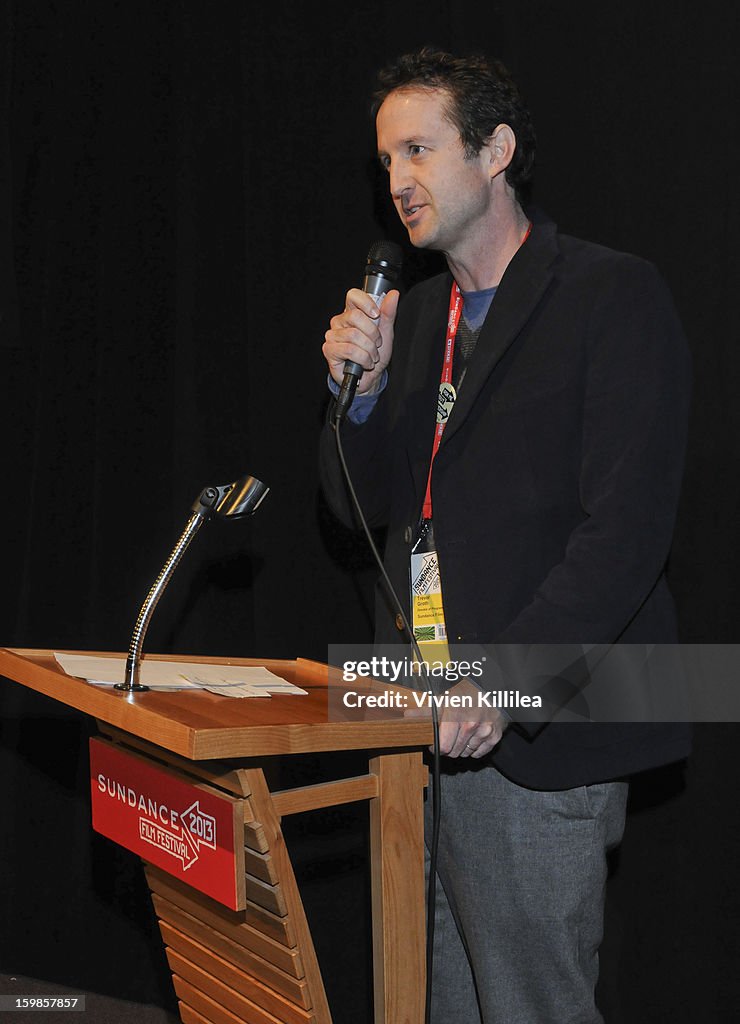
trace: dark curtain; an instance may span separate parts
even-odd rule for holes
[[[376,66],[427,41],[455,50],[484,50],[505,59],[530,102],[540,138],[535,199],[568,232],[654,259],[670,283],[694,351],[696,380],[691,439],[671,573],[685,640],[733,642],[738,618],[739,370],[736,318],[738,269],[737,14],[723,3],[508,4],[407,0],[368,8],[343,4],[147,2],[3,0],[0,86],[0,355],[4,449],[2,535],[3,645],[124,650],[141,600],[184,524],[191,501],[203,486],[252,472],[273,487],[264,507],[248,523],[210,525],[199,535],[154,618],[148,650],[325,659],[328,641],[369,638],[373,572],[365,547],[334,522],[316,489],[316,446],[326,401],[320,344],[328,320],[360,277],[366,248],[378,236],[403,240],[374,162],[367,98]],[[0,968],[158,1001],[169,999],[139,869],[131,858],[89,833],[85,792],[87,722],[6,682],[2,685],[3,915],[8,924],[0,953]],[[630,824],[610,891],[603,997],[616,1022],[730,1020],[739,995],[734,969],[740,908],[734,878],[739,826],[734,793],[736,726],[705,726],[689,764],[642,780],[635,788]],[[367,990],[365,879],[356,864],[362,815],[349,812],[293,826],[296,857],[341,835],[343,849],[306,879],[336,1019]],[[360,937],[325,926],[326,891],[339,880],[357,906]],[[128,980],[101,955],[102,935],[125,945],[138,968]],[[435,261],[409,252],[407,285],[428,271]],[[308,759],[286,771],[307,776],[325,765]],[[30,911],[21,894],[34,885]]]

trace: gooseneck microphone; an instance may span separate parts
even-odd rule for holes
[[[270,489],[264,483],[247,474],[233,483],[205,487],[191,507],[191,514],[184,530],[152,587],[139,613],[130,643],[125,670],[125,682],[115,684],[115,689],[130,692],[148,691],[148,686],[139,682],[139,677],[144,639],[153,613],[176,568],[195,535],[203,524],[212,517],[238,519],[253,514]]]
[[[402,250],[396,243],[381,239],[371,246],[367,258],[362,290],[373,296],[378,306],[387,292],[393,288],[400,274],[402,263]],[[365,369],[360,364],[347,360],[344,365],[344,375],[335,409],[335,423],[343,420],[352,403],[360,379]]]

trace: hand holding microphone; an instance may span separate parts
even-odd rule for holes
[[[402,259],[400,247],[391,242],[381,241],[372,246],[368,255],[363,289],[352,289],[348,292],[344,311],[331,319],[322,350],[327,361],[331,375],[341,389],[337,402],[336,419],[341,420],[351,405],[355,392],[368,393],[376,389],[384,370],[391,358],[393,342],[393,331],[399,295],[392,287],[399,275]]]

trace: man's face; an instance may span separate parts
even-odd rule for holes
[[[442,90],[410,88],[393,91],[380,106],[376,121],[379,157],[389,173],[391,193],[398,213],[408,231],[411,242],[417,247],[438,249],[450,255],[458,252],[485,231],[492,198],[490,152],[487,145],[475,157],[466,157],[459,133],[444,114],[446,95]]]

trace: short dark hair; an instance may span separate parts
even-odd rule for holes
[[[533,173],[536,139],[529,112],[515,84],[505,66],[499,61],[481,56],[457,57],[445,52],[426,47],[415,53],[403,55],[379,72],[372,102],[372,115],[376,114],[386,97],[398,89],[422,88],[443,90],[450,96],[446,112],[450,121],[458,130],[467,156],[475,156],[500,123],[508,124],[514,132],[517,144],[513,160],[505,172],[506,180],[521,201],[529,187]]]

